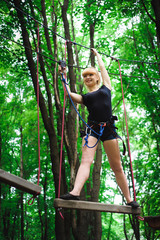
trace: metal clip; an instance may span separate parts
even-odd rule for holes
[[[87,133],[89,137],[90,136],[92,131],[89,127],[86,127],[86,128],[85,132],[87,136]],[[88,132],[88,130],[89,130],[89,131]]]

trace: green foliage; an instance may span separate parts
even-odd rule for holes
[[[133,1],[116,0],[110,1],[69,1],[68,15],[73,14],[76,42],[89,47],[89,24],[95,24],[95,46],[99,52],[116,57],[120,60],[123,77],[123,83],[129,130],[134,172],[138,202],[142,205],[143,215],[159,215],[160,207],[160,200],[159,193],[160,189],[159,145],[159,70],[157,64],[149,64],[148,62],[157,62],[159,58],[159,52],[156,34],[155,24],[147,14],[141,0]],[[13,7],[2,0],[0,6],[0,27],[1,31],[0,62],[0,134],[2,141],[1,146],[0,167],[16,175],[20,175],[20,130],[22,126],[23,140],[23,156],[24,178],[36,183],[37,179],[38,163],[37,130],[37,112],[36,100],[29,72],[16,11]],[[55,212],[53,206],[53,200],[55,196],[55,188],[53,180],[52,164],[50,160],[50,153],[49,140],[43,125],[43,121],[40,116],[41,165],[41,174],[40,185],[44,188],[41,194],[31,207],[26,204],[31,195],[24,194],[24,208],[25,218],[24,223],[25,239],[41,239],[44,232],[44,225],[47,223],[48,239],[54,239],[54,230]],[[1,224],[0,238],[4,239],[5,229],[8,229],[7,237],[17,239],[20,234],[20,193],[16,190],[2,184],[1,193],[1,216],[6,219]],[[118,66],[117,62],[103,56],[107,68],[111,77],[113,87],[112,92],[112,106],[115,114],[120,119],[117,124],[119,134],[126,138],[121,89]],[[119,203],[122,201],[106,157],[103,152],[101,176],[101,186],[99,196],[100,202],[115,203],[117,195]],[[114,215],[102,213],[102,239],[126,239],[123,230],[123,217],[119,215]],[[40,24],[40,46],[45,56],[47,80],[52,84],[52,71],[53,63],[47,44],[44,28]],[[37,26],[33,20],[25,16],[26,25],[31,41],[36,67],[36,56],[34,52],[36,48],[37,38],[36,34]],[[54,1],[54,16],[57,21],[58,27],[57,31],[60,35],[64,36],[60,5],[58,1]],[[78,54],[81,68],[89,64],[90,51],[77,45]],[[53,6],[51,6],[51,2],[47,0],[45,4],[49,28],[56,27],[56,21],[52,21]],[[70,187],[70,166],[67,153],[64,153],[64,165],[68,190]],[[33,1],[34,13],[37,20],[42,22],[40,1]],[[58,37],[58,59],[64,59],[64,41]],[[131,183],[128,155],[122,160],[129,183]],[[41,70],[39,69],[41,89],[47,103],[47,96]],[[28,14],[33,14],[29,1],[23,1],[22,8]],[[128,216],[125,220],[127,233],[130,239],[133,235]],[[150,1],[145,1],[148,12],[154,19],[154,13]],[[83,85],[79,81],[80,72],[75,69],[78,92]],[[141,223],[141,233],[145,240],[148,229],[147,226]],[[55,127],[59,121],[58,114],[55,104],[53,104],[53,108],[55,116],[54,121]],[[63,103],[63,87],[60,80],[58,80],[60,99]],[[78,156],[81,157],[81,139],[78,137]],[[61,135],[60,131],[56,128],[57,139],[60,146]],[[70,104],[68,100],[66,108],[66,119],[70,110]],[[52,46],[54,33],[49,31]],[[54,90],[51,84],[50,87],[54,103]],[[74,33],[70,32],[72,40]],[[80,107],[80,112],[84,111]],[[73,46],[74,54],[76,52]]]

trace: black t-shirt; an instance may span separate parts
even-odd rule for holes
[[[110,119],[112,115],[111,98],[111,90],[109,89],[104,85],[101,87],[96,91],[92,92],[82,95],[83,100],[83,104],[86,106],[89,112],[88,121],[105,122]]]

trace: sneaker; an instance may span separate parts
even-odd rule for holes
[[[80,200],[80,197],[78,196],[73,195],[69,193],[67,193],[65,194],[60,196],[60,199],[67,200]]]
[[[132,201],[132,202],[125,204],[127,205],[133,207],[131,208],[136,208],[140,207],[138,203],[136,201]]]

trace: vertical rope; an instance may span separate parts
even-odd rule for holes
[[[124,98],[123,85],[121,72],[121,68],[119,60],[116,61],[118,61],[120,76],[121,82],[122,94],[123,102],[124,110],[125,118],[126,128],[127,134],[128,150],[129,154],[130,162],[131,171],[132,181],[134,196],[134,200],[136,201],[136,196],[135,185],[134,180],[133,169],[132,164],[131,153],[130,149],[129,134],[128,128],[127,117],[125,103]]]
[[[38,180],[37,185],[39,185],[40,177],[40,131],[39,116],[39,23],[38,26],[37,31],[38,29],[37,36],[37,113],[38,127],[37,125],[38,129],[38,162],[39,166],[38,173]]]
[[[58,194],[58,198],[60,197],[61,183],[61,176],[62,164],[63,148],[63,144],[64,132],[64,128],[65,112],[65,105],[66,99],[65,101],[66,97],[66,89],[64,86],[64,95],[63,108],[62,123],[62,127],[61,142],[60,156],[60,160],[59,175],[59,179]],[[65,43],[65,62],[66,60],[66,52],[67,40]],[[61,212],[59,211],[61,218],[64,219],[64,218]],[[65,80],[66,78],[66,70],[65,72]]]
[[[60,196],[61,180],[61,176],[62,162],[63,145],[64,131],[64,127],[65,111],[65,105],[66,93],[66,89],[64,86],[64,95],[63,108],[62,123],[62,129],[61,138],[61,142],[60,157],[60,161],[59,176],[59,180],[58,195],[58,199]],[[65,43],[65,62],[66,60],[66,41]],[[65,73],[65,80],[66,78],[66,71]]]

